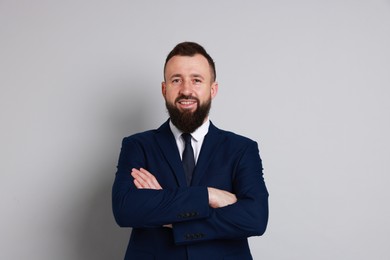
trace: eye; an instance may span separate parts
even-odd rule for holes
[[[177,84],[181,82],[182,81],[178,78],[174,78],[174,80],[173,78],[171,82],[174,84]]]
[[[196,84],[202,83],[202,80],[197,78],[196,78],[192,80],[194,81],[193,82]]]

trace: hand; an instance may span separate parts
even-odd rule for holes
[[[212,208],[219,208],[227,206],[233,204],[238,201],[237,200],[236,195],[227,191],[209,187],[208,186],[209,204]]]
[[[156,179],[151,173],[146,170],[142,168],[138,169],[133,168],[131,174],[134,179],[134,183],[137,188],[140,189],[153,189],[158,190],[162,189],[162,188]]]

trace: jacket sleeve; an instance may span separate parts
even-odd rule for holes
[[[185,222],[198,219],[203,219],[209,216],[210,210],[208,203],[208,193],[206,187],[184,187],[168,188],[161,190],[141,189],[137,189],[133,182],[133,178],[130,173],[132,168],[138,168],[143,167],[148,169],[147,155],[144,148],[136,138],[128,137],[123,140],[122,146],[112,191],[112,202],[114,217],[119,226],[123,227],[146,228],[161,227],[166,224],[170,224],[178,222]]]
[[[235,239],[264,234],[268,220],[268,193],[263,179],[262,164],[259,154],[257,143],[252,141],[247,146],[238,162],[234,175],[232,192],[237,195],[237,202],[231,205],[216,209],[210,208],[210,214],[207,218],[177,223],[173,225],[174,240],[176,244],[189,244],[202,241],[217,239]]]

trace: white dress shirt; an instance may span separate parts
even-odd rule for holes
[[[193,149],[195,158],[195,163],[196,165],[200,152],[204,139],[205,136],[208,132],[210,122],[208,117],[207,120],[198,128],[192,133],[191,132],[192,139],[191,137],[191,142]],[[169,123],[170,127],[171,130],[175,138],[179,152],[181,158],[185,147],[185,143],[182,137],[181,136],[183,132],[181,131],[170,121]]]

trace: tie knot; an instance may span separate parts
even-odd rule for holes
[[[186,144],[191,143],[191,136],[192,138],[191,134],[187,133],[183,133],[182,136]]]

